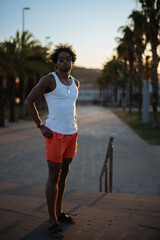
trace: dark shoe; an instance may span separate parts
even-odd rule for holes
[[[62,238],[64,237],[64,232],[63,234],[62,229],[59,224],[54,224],[50,225],[48,230],[50,234],[52,234],[53,237]]]
[[[63,212],[57,217],[58,221],[60,221],[66,223],[74,224],[75,222],[74,218],[70,216]]]

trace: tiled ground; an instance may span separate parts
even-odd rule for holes
[[[99,240],[108,239],[124,240],[133,239],[155,240],[160,238],[160,197],[132,195],[123,194],[91,192],[87,191],[67,190],[64,197],[63,208],[64,210],[75,217],[76,223],[75,225],[62,224],[66,240],[83,240],[95,239]],[[25,194],[25,187],[23,192],[19,192],[19,185],[0,183],[1,197],[0,204],[1,208],[0,221],[0,239],[5,240],[12,240],[16,239],[27,240],[44,239],[48,240],[54,238],[48,234],[48,215],[45,197],[44,196],[44,187],[38,188],[33,188]],[[13,194],[13,188],[15,194]]]

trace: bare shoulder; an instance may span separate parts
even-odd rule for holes
[[[48,74],[44,76],[39,80],[38,85],[40,88],[44,88],[45,90],[45,92],[49,92],[54,90],[56,86],[56,84],[54,76],[52,74]]]
[[[39,80],[38,84],[41,85],[47,85],[51,83],[53,80],[54,82],[54,76],[52,74],[48,74],[44,76]]]
[[[53,76],[52,78],[52,74],[48,74],[48,75],[42,77],[39,81],[34,87],[29,94],[26,99],[26,102],[31,102],[31,103],[35,102],[43,96],[43,94],[48,92],[52,91],[53,88],[54,90],[55,80]]]
[[[79,79],[78,81],[75,77],[74,79],[77,87],[79,90],[80,84]]]

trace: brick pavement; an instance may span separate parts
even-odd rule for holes
[[[142,240],[159,240],[160,236],[160,197],[123,194],[92,192],[94,191],[66,190],[63,203],[63,209],[74,217],[76,221],[75,225],[61,224],[65,235],[65,240],[91,240],[95,239],[100,240],[108,239],[113,240],[126,240],[131,239]],[[0,183],[1,195],[0,222],[0,240],[33,240],[37,239],[44,240],[56,239],[49,235],[47,230],[48,226],[48,216],[46,203],[44,195],[44,187],[33,187],[28,191],[19,191],[20,184],[10,183]]]
[[[78,108],[79,134],[79,143],[78,153],[72,164],[71,170],[68,181],[68,186],[71,188],[90,190],[97,191],[99,187],[98,184],[99,174],[101,170],[105,156],[110,133],[114,132],[115,134],[114,146],[113,183],[113,192],[152,195],[156,195],[160,196],[160,179],[159,175],[160,171],[160,163],[159,159],[160,153],[160,146],[153,146],[148,144],[142,139],[129,127],[109,110],[103,107],[87,106]]]
[[[77,110],[79,127],[78,148],[78,152],[73,161],[67,183],[67,187],[74,189],[99,191],[99,177],[104,160],[108,143],[109,136],[111,132],[115,132],[114,149],[114,159],[113,192],[152,195],[160,196],[160,180],[159,176],[160,168],[160,163],[159,159],[160,153],[160,146],[153,146],[148,144],[144,141],[130,128],[109,110],[103,107],[89,106],[78,106]],[[27,185],[35,185],[42,186],[45,184],[47,176],[47,165],[45,159],[45,149],[43,137],[32,121],[21,121],[18,123],[10,124],[4,129],[0,129],[0,164],[1,170],[0,181],[19,183]]]

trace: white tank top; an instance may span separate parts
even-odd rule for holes
[[[69,87],[61,83],[56,73],[52,72],[56,82],[56,88],[51,92],[43,94],[45,98],[48,106],[49,114],[46,121],[46,126],[55,132],[66,135],[70,135],[76,133],[77,129],[78,129],[77,125],[76,116],[76,107],[75,103],[78,96],[78,89],[74,79],[71,75],[72,83]]]

